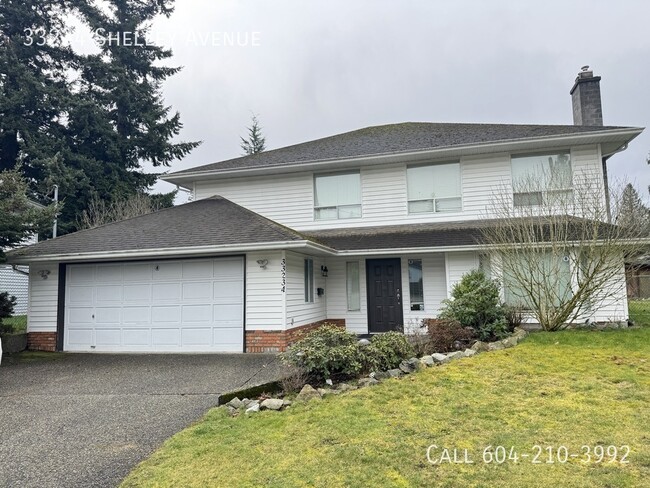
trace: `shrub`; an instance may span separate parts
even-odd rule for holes
[[[289,347],[287,351],[280,356],[285,363],[300,369],[306,373],[311,380],[320,381],[331,378],[336,379],[350,378],[358,375],[364,369],[363,358],[357,337],[341,328],[332,324],[326,324],[313,331],[308,333],[301,339]]]
[[[303,370],[299,368],[291,366],[289,370],[285,376],[280,380],[280,385],[282,389],[283,394],[286,395],[300,391],[304,385],[308,383],[308,374]]]
[[[391,331],[381,334],[373,335],[369,345],[361,348],[364,359],[364,371],[383,371],[398,367],[401,361],[409,358],[413,356],[414,351],[406,336],[400,332]]]
[[[474,270],[462,276],[461,280],[452,287],[451,298],[443,301],[443,308],[439,317],[444,320],[457,322],[464,327],[471,327],[482,341],[493,340],[506,336],[507,330],[507,324],[504,310],[500,303],[499,285],[497,281],[488,279],[482,271]]]
[[[435,319],[428,319],[423,322],[423,327],[426,327],[428,340],[426,353],[429,354],[437,352],[442,353],[468,348],[477,336],[476,332],[470,327],[463,327],[458,321]]]
[[[13,313],[14,307],[16,302],[16,298],[14,296],[10,296],[7,292],[0,292],[0,333],[5,334],[9,334],[13,332],[13,326],[10,324],[3,324],[3,319],[10,317]]]
[[[523,307],[517,306],[508,305],[504,305],[503,307],[507,324],[507,329],[509,333],[513,332],[515,328],[520,326],[522,324],[524,316],[524,311]]]

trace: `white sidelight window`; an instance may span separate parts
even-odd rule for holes
[[[357,218],[361,217],[361,187],[360,172],[352,172],[335,174],[319,175],[314,175],[314,216],[315,220],[327,220]]]
[[[410,295],[410,309],[416,311],[424,310],[423,285],[423,276],[422,259],[409,259],[408,262],[409,287]]]
[[[569,151],[551,154],[512,156],[512,175],[513,197],[514,206],[517,207],[541,205],[549,203],[565,201],[573,196],[573,184],[571,160]]]
[[[304,294],[306,303],[314,303],[314,284],[313,263],[313,259],[309,258],[304,260]]]
[[[359,261],[346,262],[346,279],[347,301],[347,311],[360,311],[360,280]]]
[[[408,209],[409,213],[437,212],[456,212],[462,210],[460,163],[455,162],[430,165],[407,167]]]

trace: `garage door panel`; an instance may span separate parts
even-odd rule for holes
[[[135,283],[137,284],[125,284],[123,288],[124,301],[129,302],[147,301],[151,300],[152,296],[152,285],[147,283],[148,284]]]
[[[158,301],[179,301],[181,297],[181,283],[155,283],[152,288],[153,294],[153,300]]]
[[[237,321],[241,322],[243,317],[243,313],[241,304],[221,304],[219,305],[214,305],[213,308],[214,318],[215,322],[222,321]]]
[[[202,282],[184,282],[182,285],[182,300],[197,300],[210,301],[213,295],[212,290],[213,286],[211,281],[206,281]]]
[[[134,324],[141,323],[147,325],[151,323],[151,307],[147,306],[142,306],[140,307],[124,307],[122,310],[122,320],[124,324]]]
[[[152,344],[155,346],[180,346],[180,328],[175,328],[173,329],[151,329],[152,339]]]
[[[212,346],[213,342],[213,332],[212,328],[204,328],[182,328],[182,346]]]
[[[70,345],[77,345],[84,346],[88,349],[93,342],[94,333],[93,329],[89,328],[83,329],[70,329],[66,331],[66,339]]]
[[[151,333],[150,329],[134,329],[126,328],[122,330],[122,335],[123,345],[126,347],[131,348],[135,346],[148,346],[151,342]]]
[[[122,293],[123,289],[122,285],[102,285],[95,287],[95,296],[98,303],[111,301],[116,302],[122,302]]]
[[[68,318],[68,324],[75,325],[79,324],[88,325],[93,323],[94,308],[86,307],[69,307],[67,312]]]
[[[227,281],[214,281],[212,299],[221,303],[230,302],[234,299],[239,299],[236,301],[241,302],[243,294],[243,281],[236,281],[231,280]]]
[[[212,306],[208,305],[183,305],[182,308],[182,315],[181,315],[183,323],[196,323],[200,322],[205,323],[211,323],[213,319],[212,312],[213,314]]]
[[[242,258],[215,258],[210,259],[140,263],[136,262],[87,265],[68,265],[66,285],[66,313],[64,328],[64,349],[72,351],[109,351],[176,352],[241,351],[243,347],[244,287],[244,266]]]
[[[91,265],[80,265],[69,268],[69,276],[70,280],[77,283],[88,282],[93,282],[95,279],[95,266]]]
[[[179,305],[174,306],[152,306],[151,309],[152,325],[163,323],[176,323],[180,324],[181,320],[181,309]]]
[[[107,346],[112,346],[121,345],[121,328],[107,329],[102,329],[96,328],[95,333],[96,347]]]
[[[182,280],[182,264],[179,262],[161,262],[153,265],[152,277],[154,281],[175,280]]]
[[[67,300],[70,305],[81,304],[85,304],[93,301],[94,288],[89,286],[72,286],[68,288]]]
[[[95,281],[102,282],[122,282],[123,280],[124,264],[117,264],[115,265],[98,265],[95,272]]]

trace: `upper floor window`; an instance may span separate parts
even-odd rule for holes
[[[355,218],[361,217],[361,184],[359,172],[321,175],[314,175],[314,216],[316,220],[340,219]]]
[[[460,163],[445,163],[441,164],[407,167],[408,205],[408,213],[435,212],[450,212],[462,210]]]
[[[548,204],[561,199],[571,198],[573,194],[573,181],[570,155],[567,151],[561,153],[512,157],[512,171],[513,201],[515,206],[528,206]]]

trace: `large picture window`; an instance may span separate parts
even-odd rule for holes
[[[573,196],[573,181],[570,154],[566,152],[552,154],[517,156],[512,156],[512,174],[513,200],[515,206],[526,206],[541,205],[564,200]]]
[[[460,163],[445,163],[441,164],[407,167],[408,205],[408,213],[437,212],[449,212],[462,211]]]
[[[314,175],[314,216],[315,220],[343,219],[356,218],[361,217],[361,184],[359,172],[347,173],[323,175]]]
[[[360,311],[360,282],[359,261],[346,262],[346,278],[347,300],[347,307],[348,311]]]

